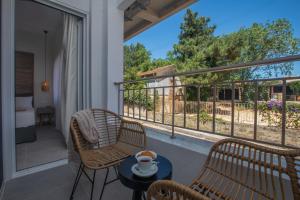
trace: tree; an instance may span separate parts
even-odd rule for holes
[[[294,95],[299,96],[300,94],[300,81],[297,81],[293,82],[288,84],[288,85],[293,92]]]
[[[172,51],[168,55],[170,59],[176,61],[178,71],[187,71],[203,69],[237,63],[248,62],[295,54],[299,52],[299,40],[294,37],[292,27],[289,21],[285,19],[279,19],[273,22],[262,24],[254,23],[250,28],[242,28],[238,31],[230,34],[219,36],[214,36],[215,26],[210,24],[210,18],[200,16],[195,12],[188,9],[180,28],[181,30],[178,44],[175,44]],[[207,73],[202,75],[184,78],[183,82],[188,83],[203,83],[203,84],[233,79],[243,80],[257,78],[263,76],[275,76],[279,74],[290,74],[293,68],[293,63],[285,63],[283,64],[271,65],[261,68],[255,67],[238,71],[234,73]]]
[[[198,13],[191,11],[193,10],[188,9],[184,17],[183,22],[180,27],[181,31],[179,37],[179,42],[173,46],[173,50],[168,53],[168,58],[171,60],[176,62],[176,70],[180,72],[185,71],[189,71],[210,68],[216,66],[215,60],[208,58],[212,55],[208,55],[210,48],[214,43],[215,38],[213,34],[215,30],[216,26],[214,25],[210,25],[210,18],[201,16],[198,16]],[[214,80],[218,78],[213,74],[207,73],[200,76],[188,77],[183,78],[183,82],[187,84],[202,83],[207,83],[207,80]]]
[[[217,38],[215,41],[220,56],[223,60],[225,64],[244,63],[261,60],[297,54],[299,51],[299,41],[293,35],[292,27],[289,21],[285,19],[279,19],[270,23],[261,24],[255,23],[250,28],[242,28],[237,32],[222,36]],[[233,78],[242,80],[282,75],[289,75],[293,68],[293,63],[285,63],[283,64],[270,65],[262,67],[255,67],[244,70],[239,70],[239,72],[234,74]]]
[[[125,45],[124,48],[124,80],[126,81],[133,80],[137,80],[139,79],[138,74],[139,71],[143,71],[148,69],[150,65],[151,61],[151,53],[146,49],[144,45],[140,43],[135,43],[137,44]],[[125,84],[124,87],[126,89],[139,89],[144,87],[144,83],[142,82],[138,82],[134,84]]]
[[[137,80],[139,79],[138,74],[139,72],[146,71],[163,66],[172,64],[170,60],[160,58],[151,60],[151,54],[142,43],[137,43],[136,44],[126,45],[124,47],[124,79],[125,81],[130,80]],[[144,84],[144,82],[137,82],[139,83],[131,84],[125,84],[125,88],[128,89],[138,89],[143,88]]]
[[[137,80],[141,78],[137,75],[141,71],[148,71],[151,66],[151,53],[146,49],[144,45],[140,43],[135,43],[137,44],[125,45],[124,48],[124,80],[126,81],[133,80]],[[124,102],[129,106],[135,107],[133,106],[139,105],[144,108],[148,110],[153,109],[153,101],[150,96],[146,96],[145,90],[140,90],[145,87],[145,82],[141,81],[133,83],[127,83],[123,85],[125,90],[124,95]]]
[[[150,65],[151,67],[151,53],[146,49],[144,45],[140,43],[135,43],[137,44],[125,45],[124,48],[124,61],[125,73],[127,68],[136,68],[137,71],[147,71],[149,67]]]
[[[160,58],[158,59],[154,59],[151,61],[151,65],[150,69],[152,69],[162,67],[169,65],[173,64],[171,63],[173,62],[167,59],[164,59]]]
[[[178,44],[175,44],[171,53],[176,60],[181,62],[185,62],[194,57],[200,49],[205,49],[212,43],[214,38],[213,33],[216,27],[214,26],[209,26],[210,18],[204,17],[198,17],[198,13],[192,11],[192,10],[188,9],[184,17],[184,20],[180,27],[181,31],[179,36],[179,40]]]
[[[216,26],[210,24],[210,18],[197,15],[199,14],[188,9],[184,17],[184,19],[180,27],[181,31],[179,37],[179,42],[173,46],[173,50],[168,53],[169,60],[176,62],[177,71],[181,72],[186,71],[198,70],[239,63],[244,63],[289,55],[293,55],[299,53],[299,40],[294,37],[292,26],[288,20],[284,19],[279,19],[275,21],[262,24],[255,23],[249,27],[243,27],[238,31],[226,35],[216,36],[214,34]],[[281,63],[283,64],[270,65],[262,67],[255,67],[236,71],[217,73],[208,73],[182,78],[184,84],[209,84],[234,80],[243,80],[281,75],[286,75],[290,74],[293,68],[293,63]],[[247,94],[247,88],[245,88],[244,93]]]

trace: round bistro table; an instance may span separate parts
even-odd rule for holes
[[[118,167],[118,172],[119,178],[122,184],[129,188],[133,189],[133,193],[132,200],[141,200],[144,196],[144,192],[148,190],[149,186],[154,182],[158,180],[170,180],[172,177],[172,165],[170,161],[166,158],[162,156],[158,155],[156,160],[154,160],[158,162],[158,172],[154,175],[148,178],[145,178],[139,177],[133,174],[131,170],[132,166],[137,162],[136,157],[132,156],[122,161]]]

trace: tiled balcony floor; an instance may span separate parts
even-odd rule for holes
[[[68,200],[70,194],[75,176],[76,168],[74,164],[70,163],[70,164],[30,175],[12,180],[7,183],[4,194],[4,200]],[[162,140],[158,140],[159,137],[153,133],[149,133],[148,142],[148,149],[151,149],[168,158],[173,163],[173,179],[184,184],[189,184],[198,175],[199,171],[206,159],[207,153],[212,143],[204,141],[199,141],[192,145],[203,144],[202,148],[192,148],[196,151],[178,146],[183,140],[179,138],[168,141],[167,137],[162,136]],[[124,200],[131,199],[132,191],[124,186],[118,181],[107,186],[102,199],[105,200]],[[82,178],[74,196],[74,200],[80,200],[89,199],[90,189],[90,184],[86,178]],[[99,171],[96,178],[95,193],[94,199],[98,199],[101,186],[104,179],[104,171]],[[109,175],[114,179],[114,174],[112,173]],[[204,150],[206,151],[202,153],[198,152]]]
[[[17,171],[21,170],[47,163],[56,161],[66,159],[68,155],[68,151],[65,143],[63,135],[58,130],[53,127],[49,126],[36,127],[37,139],[36,141],[28,143],[24,143],[16,145],[16,157]]]

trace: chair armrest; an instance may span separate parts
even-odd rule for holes
[[[132,145],[139,148],[144,149],[146,145],[146,133],[143,126],[139,123],[134,121],[130,121],[122,119],[120,130],[120,133],[118,141]]]
[[[149,188],[147,192],[147,200],[174,200],[183,199],[202,200],[209,200],[211,199],[199,193],[184,185],[177,183],[174,181],[164,180],[160,180],[162,181],[157,181],[152,184]]]

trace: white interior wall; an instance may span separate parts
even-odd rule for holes
[[[53,69],[53,58],[52,51],[53,53],[54,35],[53,33],[49,33],[48,37],[47,60],[46,76],[50,86],[50,90],[47,92],[41,91],[41,83],[44,79],[45,73],[45,68],[44,63],[45,59],[44,52],[44,33],[37,34],[18,30],[16,33],[16,51],[28,52],[34,54],[34,108],[42,107],[47,106],[53,106],[53,89],[52,85]]]

